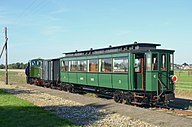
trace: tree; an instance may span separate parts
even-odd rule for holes
[[[5,69],[5,65],[1,64],[0,67],[0,69]]]
[[[184,66],[188,66],[188,64],[186,63],[181,64]]]

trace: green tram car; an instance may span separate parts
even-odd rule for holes
[[[65,57],[62,57],[58,59],[60,61],[59,70],[54,85],[58,86],[65,91],[74,92],[77,90],[91,90],[98,94],[113,95],[114,100],[120,103],[124,101],[129,104],[133,104],[142,105],[146,104],[149,105],[153,105],[159,102],[166,103],[175,98],[174,91],[174,59],[174,50],[157,49],[156,47],[161,45],[159,44],[143,43],[139,43],[135,42],[134,44],[124,45],[113,47],[110,46],[106,48],[98,49],[93,49],[82,51],[77,51],[73,52],[65,53]]]
[[[95,91],[109,94],[113,94],[115,102],[119,102],[126,101],[126,103],[139,104],[153,104],[156,102],[167,102],[172,99],[174,99],[174,82],[172,79],[174,72],[173,68],[174,50],[169,50],[159,49],[155,48],[160,44],[140,43],[134,43],[134,44],[112,47],[94,50],[92,49],[85,51],[77,51],[73,52],[65,53],[65,57],[61,58],[60,63],[61,67],[60,80],[62,86],[64,87],[68,85],[71,87],[70,90],[77,87],[83,88],[86,87],[90,88],[95,88]]]

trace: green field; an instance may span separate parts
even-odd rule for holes
[[[8,79],[9,83],[9,84],[20,83],[26,83],[26,78],[24,72],[8,72],[8,77],[9,81]],[[5,72],[1,71],[0,72],[0,81],[4,81],[5,83]]]
[[[44,110],[42,108],[35,106],[31,103],[18,98],[1,90],[0,91],[0,126],[5,127],[66,127],[66,126],[70,127],[75,126],[68,121],[60,118],[58,117],[54,114]]]
[[[176,76],[177,74],[178,79],[176,83],[176,88],[174,89],[178,90],[182,90],[180,89],[187,90],[192,90],[192,70],[188,71],[189,70],[183,71],[185,70],[176,70],[175,73]]]

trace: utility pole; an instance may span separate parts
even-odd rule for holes
[[[7,85],[8,83],[8,57],[7,44],[8,39],[7,34],[7,27],[5,27],[5,43],[3,47],[1,52],[0,57],[0,59],[3,54],[4,48],[5,50],[5,54],[6,60],[5,69],[6,83]]]
[[[5,27],[5,52],[6,62],[5,66],[6,76],[6,84],[8,84],[8,57],[7,44],[8,39],[7,34],[7,27]]]

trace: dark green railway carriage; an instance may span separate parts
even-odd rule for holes
[[[61,58],[60,62],[61,66],[60,79],[64,88],[65,86],[78,87],[88,87],[95,88],[97,92],[103,91],[112,93],[116,102],[121,101],[125,99],[128,103],[137,103],[135,104],[152,103],[158,101],[162,101],[164,102],[174,98],[174,82],[170,79],[173,74],[173,50],[168,50],[156,49],[156,46],[160,46],[159,44],[141,43],[134,43],[134,44],[111,47],[101,49],[71,52],[69,53],[65,53],[65,57]]]

